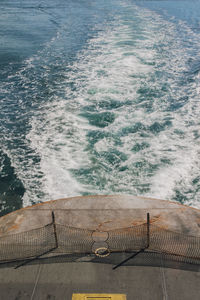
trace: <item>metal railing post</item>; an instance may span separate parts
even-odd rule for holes
[[[15,267],[14,269],[16,269],[20,267],[28,264],[29,263],[34,261],[38,259],[42,256],[46,254],[48,254],[53,251],[57,249],[58,247],[58,241],[56,227],[55,219],[55,215],[53,211],[52,212],[52,221],[51,223],[46,225],[46,226],[53,225],[53,229],[55,238],[55,247],[52,248],[38,255],[31,259],[27,259],[23,262]]]
[[[142,248],[137,252],[133,254],[129,257],[113,267],[112,269],[114,270],[123,265],[127,262],[135,257],[139,254],[145,252],[145,250],[149,247],[150,241],[150,215],[151,214],[147,213],[147,243],[146,247]]]
[[[150,242],[150,215],[151,214],[147,213],[147,244],[146,248],[149,248]]]
[[[58,240],[56,228],[55,217],[54,211],[52,211],[52,222],[54,231],[55,241],[55,248],[58,248]]]

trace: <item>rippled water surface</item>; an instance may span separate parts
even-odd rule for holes
[[[122,193],[155,197],[174,200],[200,208],[200,20],[200,1],[179,1],[83,0],[27,0],[5,1],[1,0],[0,5],[0,149],[0,208],[2,214],[30,204],[68,196],[92,194],[115,194]]]

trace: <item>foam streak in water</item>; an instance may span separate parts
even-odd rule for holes
[[[53,198],[63,196],[88,193],[128,193],[141,194],[169,199],[173,198],[178,200],[179,190],[190,196],[180,199],[190,204],[197,205],[198,192],[188,192],[185,187],[192,189],[192,183],[198,175],[199,160],[198,141],[195,136],[198,130],[198,116],[199,104],[196,97],[199,86],[198,81],[194,78],[190,83],[186,77],[189,46],[183,47],[181,37],[177,37],[177,29],[175,24],[164,20],[158,15],[147,10],[124,6],[124,13],[120,15],[95,38],[91,39],[86,49],[79,54],[70,71],[66,74],[67,80],[61,84],[60,88],[65,89],[66,95],[64,99],[54,99],[44,110],[46,122],[40,121],[37,116],[33,121],[33,127],[28,137],[41,156],[41,168],[45,176],[44,190]],[[183,31],[188,29],[183,27]]]
[[[65,47],[68,42],[66,35],[67,26],[60,27],[56,36],[40,53],[29,61],[19,76],[27,95],[33,97],[30,119],[24,140],[26,153],[30,150],[34,157],[38,158],[37,163],[24,163],[20,169],[20,155],[14,150],[9,154],[17,172],[26,189],[24,206],[34,200],[35,202],[81,194],[107,194],[120,193],[144,195],[167,199],[172,199],[199,207],[200,185],[199,169],[200,165],[199,140],[199,118],[200,104],[198,100],[200,87],[197,67],[191,69],[191,58],[194,52],[199,53],[200,47],[198,33],[193,33],[185,23],[167,18],[145,8],[136,6],[130,1],[116,1],[120,8],[116,11],[110,11],[110,21],[93,28],[91,36],[85,45],[70,62],[65,56]],[[33,76],[27,76],[27,67]],[[36,189],[40,190],[41,194],[36,194]]]

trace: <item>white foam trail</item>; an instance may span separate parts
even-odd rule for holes
[[[65,92],[63,97],[53,96],[36,111],[31,123],[32,128],[27,137],[28,144],[38,154],[41,159],[37,166],[41,173],[41,187],[43,195],[42,200],[64,197],[87,193],[102,194],[122,193],[143,194],[168,199],[174,198],[177,189],[188,195],[185,202],[194,206],[199,206],[199,191],[188,192],[194,188],[193,182],[198,175],[200,157],[199,150],[199,141],[194,137],[194,133],[199,131],[198,113],[200,109],[197,94],[200,90],[200,86],[197,74],[194,82],[181,84],[184,72],[188,72],[187,65],[189,46],[184,45],[175,23],[163,19],[156,13],[132,5],[128,6],[127,1],[123,3],[124,10],[113,22],[105,26],[102,32],[88,42],[87,47],[77,55],[77,60],[69,67],[66,62],[66,71],[63,75],[63,80],[57,83],[56,90],[60,90]],[[103,128],[97,126],[81,115],[91,106],[95,107],[91,113],[113,113],[113,121]],[[21,177],[27,191],[23,201],[26,206],[34,196],[30,185],[34,183],[26,179],[27,171]],[[96,130],[103,135],[91,146],[89,141],[88,134]],[[188,103],[177,109],[170,109],[170,104],[176,104],[184,96],[188,96]],[[120,105],[114,108],[101,105],[102,100],[107,101],[114,100]],[[146,142],[147,147],[137,152],[132,150],[133,146]],[[151,130],[156,123],[160,126],[167,122],[161,130],[155,133]],[[44,66],[48,74],[51,70],[48,66],[48,56],[44,60]],[[129,127],[142,124],[141,129],[130,131]],[[188,28],[185,24],[182,29],[186,36]],[[48,51],[50,57],[54,45],[50,45]],[[81,170],[89,170],[89,175],[82,174]],[[58,35],[57,39],[64,39],[64,35]],[[80,174],[74,176],[74,170]],[[150,91],[154,95],[148,96]],[[108,159],[111,154],[113,159]],[[195,46],[199,48],[197,41]],[[56,43],[56,38],[52,43]]]
[[[69,170],[73,168],[77,168],[81,165],[87,164],[88,160],[86,152],[84,156],[81,148],[85,146],[84,135],[85,120],[80,118],[71,112],[67,111],[65,101],[60,100],[59,103],[59,108],[56,100],[55,103],[51,103],[51,107],[45,106],[43,108],[43,112],[45,115],[47,110],[48,114],[48,119],[43,122],[38,122],[38,118],[34,118],[32,122],[32,129],[27,138],[31,140],[31,145],[37,152],[41,158],[40,166],[41,170],[45,176],[44,179],[43,186],[47,198],[56,198],[65,197],[67,192],[67,196],[78,195],[80,192],[80,186],[70,174]]]
[[[131,88],[133,80],[129,75],[147,73],[152,70],[151,66],[144,65],[134,56],[124,57],[124,50],[114,46],[117,42],[127,38],[126,32],[130,30],[128,26],[121,25],[116,27],[115,23],[115,30],[110,26],[102,33],[88,44],[88,49],[80,53],[77,60],[72,67],[72,72],[67,74],[69,80],[65,83],[74,82],[77,88],[77,92],[73,92],[68,88],[66,88],[66,97],[73,97],[69,102],[64,99],[54,99],[42,109],[43,118],[40,122],[40,115],[33,118],[31,131],[26,138],[31,141],[31,145],[41,157],[40,167],[44,177],[43,187],[47,198],[56,198],[75,195],[90,191],[98,194],[98,187],[90,185],[89,186],[80,184],[70,173],[70,169],[77,169],[92,166],[90,155],[86,150],[88,142],[86,136],[89,129],[91,130],[95,128],[88,124],[86,119],[81,118],[78,114],[84,106],[95,102],[105,96],[115,98],[124,101],[128,98],[133,98],[135,87]],[[94,87],[96,95],[90,96]],[[97,74],[104,72],[103,76]],[[93,52],[93,47],[98,48]],[[124,89],[127,85],[129,90]],[[100,146],[94,145],[97,149]],[[116,95],[112,92],[116,90]],[[104,150],[107,147],[105,143]],[[60,88],[64,88],[63,84]],[[102,192],[109,192],[105,190]]]

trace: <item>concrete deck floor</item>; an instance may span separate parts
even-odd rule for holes
[[[11,268],[0,268],[0,300],[71,300],[73,293],[112,293],[127,294],[127,300],[200,300],[200,272],[185,271],[181,270],[155,267],[123,266],[113,271],[112,265],[104,264],[76,262],[78,263],[58,263],[35,265],[27,265],[17,269]],[[10,242],[10,234],[19,233],[43,226],[52,222],[52,216],[51,211],[55,211],[55,219],[57,223],[79,228],[88,228],[94,230],[106,231],[114,228],[124,228],[135,225],[146,223],[146,215],[148,211],[151,217],[150,221],[164,229],[170,230],[188,235],[192,235],[196,237],[200,237],[200,211],[171,202],[132,196],[119,195],[115,196],[96,196],[78,197],[53,201],[20,210],[12,213],[0,218],[0,234],[3,239],[3,246],[5,241]],[[7,248],[2,246],[4,255]]]
[[[119,293],[127,295],[127,300],[190,300],[200,300],[200,272],[196,272],[154,267],[127,267],[123,266],[114,271],[112,269],[112,265],[88,263],[57,263],[55,264],[27,265],[15,270],[10,268],[0,269],[0,300],[56,300],[72,300],[72,293]]]

